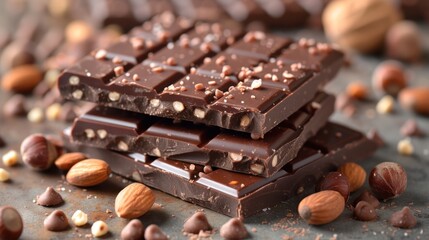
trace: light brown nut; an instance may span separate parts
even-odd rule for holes
[[[78,152],[71,152],[73,153],[68,153],[64,154],[58,158],[55,162],[56,167],[61,170],[67,171],[68,170],[74,165],[79,162],[83,160],[88,159],[86,155],[82,153]]]
[[[417,113],[425,115],[429,115],[429,87],[417,87],[413,88],[407,88],[401,91],[399,95],[399,101],[401,105],[403,108],[411,110]]]
[[[7,91],[11,91],[19,93],[27,93],[31,92],[42,79],[42,72],[37,66],[33,65],[24,65],[15,68],[6,73],[3,77],[2,82],[2,88]]]
[[[308,196],[301,201],[298,207],[298,211],[300,216],[308,223],[314,225],[318,225],[325,224],[331,222],[337,218],[343,212],[345,205],[344,197],[340,193],[336,191],[330,190],[325,190],[320,192],[315,193]]]
[[[118,216],[124,218],[130,219],[139,217],[146,213],[152,206],[155,201],[155,197],[151,190],[143,184],[139,183],[132,183],[119,192],[115,200],[115,211]]]
[[[361,166],[357,164],[352,162],[348,162],[340,166],[337,171],[343,174],[347,179],[349,184],[350,190],[350,192],[354,192],[362,187],[366,179],[366,172]]]
[[[66,180],[71,184],[77,186],[84,187],[88,187],[97,185],[107,180],[109,176],[111,171],[109,165],[105,161],[96,159],[88,159],[79,162],[72,166],[66,176]]]

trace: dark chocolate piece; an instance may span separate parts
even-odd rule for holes
[[[206,165],[234,171],[264,176],[271,176],[297,155],[299,150],[306,140],[315,134],[328,120],[334,109],[335,97],[321,92],[309,103],[300,110],[266,134],[264,139],[252,139],[249,134],[181,121],[176,124],[173,120],[157,118],[142,114],[116,109],[101,107],[97,107],[77,119],[73,125],[72,134],[73,140],[79,143],[113,150],[134,152],[172,159],[202,165]]]
[[[70,142],[69,131],[65,131],[65,143],[70,150],[84,152],[90,157],[103,159],[108,162],[113,172],[128,178],[138,181],[184,200],[232,217],[247,217],[255,214],[266,208],[272,207],[289,198],[304,191],[305,187],[312,185],[324,174],[335,169],[344,162],[357,161],[369,157],[377,148],[374,142],[368,139],[362,134],[347,127],[328,122],[321,132],[309,140],[294,160],[290,162],[281,170],[271,177],[267,178],[231,172],[220,169],[214,169],[210,172],[204,173],[204,168],[198,165],[150,157],[135,153],[126,154],[99,148],[95,148],[83,145],[75,145]],[[329,148],[329,152],[324,151]]]
[[[91,56],[86,57],[64,72],[59,79],[59,88],[65,98],[95,102],[101,105],[167,118],[185,120],[253,134],[261,137],[290,116],[314,97],[319,89],[336,75],[342,64],[343,54],[326,44],[318,43],[311,39],[302,39],[295,43],[290,39],[257,31],[247,33],[243,38],[240,26],[215,23],[211,24],[201,23],[194,24],[184,19],[177,19],[170,15],[161,19],[155,18],[134,29],[118,43],[104,50],[100,50]]]

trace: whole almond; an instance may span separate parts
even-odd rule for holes
[[[72,153],[68,153],[64,154],[58,158],[55,162],[55,164],[58,169],[67,171],[68,170],[74,165],[79,162],[88,158],[85,154],[78,152],[74,152]]]
[[[301,201],[298,207],[298,211],[300,216],[308,223],[314,225],[318,225],[325,224],[331,222],[341,215],[344,209],[345,205],[345,201],[343,196],[339,192],[331,190],[325,190],[320,192],[315,193],[308,196]]]
[[[154,194],[152,193],[151,189],[140,183],[132,183],[126,187],[121,191],[120,191],[115,200],[115,208],[116,214],[120,217],[130,219],[137,218],[141,216],[147,212],[152,206],[155,200]]]
[[[109,165],[105,161],[96,159],[88,159],[79,162],[72,166],[66,176],[66,180],[71,184],[77,186],[84,187],[88,187],[97,185],[107,180],[111,171]]]
[[[25,65],[14,68],[5,74],[2,81],[2,88],[7,91],[11,91],[19,93],[28,93],[32,91],[35,87],[42,79],[42,72],[37,66],[33,65]]]
[[[399,99],[400,103],[403,108],[412,110],[418,113],[426,115],[429,115],[429,87],[418,87],[414,88],[408,88],[401,91],[399,95]]]
[[[349,184],[349,188],[350,192],[354,192],[360,188],[362,187],[365,182],[366,176],[366,172],[361,166],[357,164],[352,162],[348,162],[340,166],[337,171],[343,174],[347,179]]]

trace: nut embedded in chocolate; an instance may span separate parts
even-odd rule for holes
[[[391,162],[384,162],[379,164],[374,168],[372,170],[369,177],[369,184],[374,194],[379,198],[384,200],[398,197],[401,194],[405,191],[407,184],[407,175],[403,167],[397,163]]]
[[[346,203],[347,201],[350,193],[349,188],[349,184],[346,176],[339,172],[330,172],[323,178],[321,180],[316,187],[316,191],[331,190],[332,190],[339,192],[344,198]]]
[[[153,224],[150,224],[146,229],[144,235],[144,239],[149,240],[168,240],[168,238],[157,225]]]
[[[21,153],[22,159],[25,164],[31,168],[35,170],[46,170],[51,166],[58,155],[57,151],[54,145],[49,141],[41,134],[34,134],[29,136],[22,142],[21,147]]]
[[[233,218],[226,222],[220,229],[220,234],[223,238],[228,239],[243,239],[247,238],[249,234],[245,226],[242,221],[238,218]]]
[[[144,233],[144,227],[141,221],[137,219],[133,219],[123,228],[120,235],[122,240],[138,240],[143,239]]]
[[[354,206],[353,214],[356,219],[362,221],[371,221],[376,219],[377,218],[377,214],[374,207],[369,203],[364,201],[359,201],[355,207]]]
[[[380,206],[380,202],[379,201],[372,193],[367,190],[366,190],[360,194],[355,200],[353,203],[353,206],[356,206],[359,202],[364,201],[368,203],[374,207],[374,208],[378,208]]]
[[[192,215],[189,219],[187,219],[183,226],[183,231],[186,233],[197,234],[201,231],[208,231],[212,230],[212,228],[208,221],[208,220],[204,212],[200,211],[198,211]]]
[[[40,196],[37,196],[37,200],[36,202],[38,205],[50,207],[48,206],[54,206],[62,204],[64,201],[61,195],[51,187],[49,187],[45,190],[44,194],[43,192]]]
[[[57,232],[66,230],[69,228],[69,224],[68,219],[64,212],[60,210],[54,210],[51,214],[46,217],[44,221],[44,226],[46,230],[51,231]]]
[[[23,229],[23,222],[21,216],[18,211],[14,208],[10,206],[3,206],[1,207],[0,208],[0,239],[3,240],[14,240],[19,239],[22,233]]]
[[[416,219],[412,213],[409,207],[404,207],[403,209],[392,214],[391,219],[390,217],[390,222],[392,226],[401,228],[408,229],[412,228],[417,225],[417,221]]]

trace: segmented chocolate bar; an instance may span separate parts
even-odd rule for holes
[[[59,79],[59,87],[63,96],[69,99],[85,100],[112,107],[162,117],[191,121],[233,130],[252,133],[261,137],[281,122],[290,116],[314,97],[320,87],[333,78],[340,68],[344,55],[327,44],[318,43],[310,39],[302,39],[296,42],[286,38],[261,32],[250,32],[244,35],[240,27],[230,25],[199,23],[193,24],[188,20],[167,14],[155,18],[134,29],[118,43],[106,49],[99,50],[81,60],[62,74]]]
[[[74,141],[80,144],[120,151],[126,151],[173,159],[201,165],[206,165],[239,172],[267,177],[274,174],[297,155],[299,150],[306,140],[315,134],[328,120],[334,109],[335,97],[321,92],[309,103],[289,118],[281,123],[266,134],[264,139],[251,139],[250,134],[221,129],[217,127],[209,127],[184,121],[178,122],[168,119],[163,119],[133,112],[103,107],[96,107],[75,120],[71,133]]]
[[[248,217],[288,199],[303,192],[306,187],[314,188],[313,184],[324,174],[337,168],[341,163],[362,160],[370,156],[377,149],[376,144],[357,131],[335,123],[327,123],[319,133],[308,141],[294,160],[286,164],[284,168],[271,177],[267,178],[243,174],[176,161],[150,157],[136,153],[121,153],[104,149],[66,143],[67,147],[74,151],[81,151],[94,158],[99,158],[108,162],[113,172],[128,178],[138,181],[184,200],[232,217]],[[66,137],[66,142],[70,138]]]

